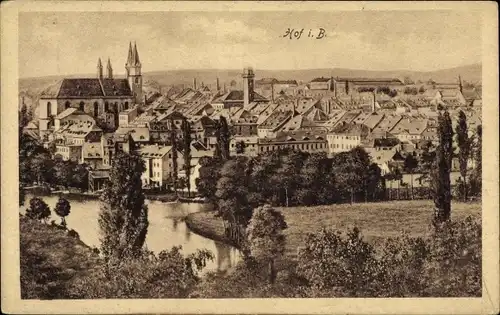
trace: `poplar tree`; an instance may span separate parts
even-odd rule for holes
[[[219,137],[217,140],[218,145],[220,146],[220,150],[222,159],[227,160],[230,158],[230,154],[229,150],[230,144],[230,136],[229,127],[226,118],[223,116],[220,117],[219,128]]]
[[[172,175],[174,192],[178,193],[177,192],[178,168],[177,159],[178,157],[177,150],[177,140],[174,122],[171,118],[170,125],[170,140],[172,148]]]
[[[456,134],[459,151],[458,157],[459,161],[459,168],[463,183],[463,192],[462,196],[464,201],[468,200],[467,199],[467,171],[468,161],[470,154],[470,149],[471,145],[470,140],[468,136],[468,128],[465,113],[461,110],[459,113],[459,118],[458,123],[456,127]]]
[[[188,196],[190,196],[190,187],[191,189],[190,180],[191,173],[190,175],[191,167],[191,128],[190,123],[186,120],[188,119],[183,119],[182,125],[183,141],[183,148],[184,164],[184,168],[186,175],[186,184],[188,192]]]
[[[143,160],[135,153],[130,154],[125,152],[119,152],[116,156],[110,172],[110,179],[103,192],[100,199],[101,203],[98,221],[100,229],[101,243],[101,251],[107,261],[114,259],[118,261],[126,257],[137,256],[141,253],[146,237],[149,224],[148,219],[148,209],[144,202],[145,198],[142,188],[141,176],[146,169]]]
[[[436,152],[436,158],[437,172],[434,178],[435,183],[434,188],[434,198],[435,210],[433,222],[435,226],[450,219],[451,211],[451,185],[450,176],[452,157],[453,148],[452,144],[453,140],[453,132],[451,120],[448,111],[444,111],[444,113],[440,113],[438,120],[438,132],[439,142]]]

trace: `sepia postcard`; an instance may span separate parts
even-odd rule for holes
[[[499,192],[498,5],[493,2],[446,2],[76,1],[18,1],[1,3],[1,23],[2,313],[29,314],[161,314],[497,314],[499,310]]]

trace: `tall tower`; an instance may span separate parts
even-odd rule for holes
[[[113,72],[109,57],[108,56],[107,67],[106,78],[111,79],[113,79]]]
[[[243,79],[243,85],[244,103],[244,107],[245,107],[250,103],[253,101],[254,91],[254,76],[255,76],[252,68],[245,68],[242,75]]]
[[[98,79],[101,79],[102,81],[103,75],[103,68],[102,63],[100,58],[98,59],[97,68],[97,75]]]
[[[135,103],[139,104],[143,102],[141,65],[136,45],[134,42],[133,50],[130,42],[129,47],[128,59],[125,66],[126,68],[129,85],[134,96]]]

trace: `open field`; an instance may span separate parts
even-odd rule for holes
[[[314,233],[324,227],[337,229],[344,231],[355,226],[359,228],[366,239],[371,242],[376,243],[386,238],[398,236],[404,231],[413,236],[427,236],[431,231],[431,217],[434,203],[430,200],[414,200],[412,201],[400,201],[373,203],[346,204],[310,207],[301,207],[279,208],[285,216],[288,227],[285,233],[287,237],[287,256],[294,257],[297,252],[297,248],[303,245],[307,233]],[[191,213],[186,219],[187,224],[195,232],[207,237],[223,240],[223,228],[222,221],[214,216],[214,212]],[[468,216],[472,216],[480,220],[481,216],[481,203],[460,203],[454,202],[452,206],[452,219],[462,219]]]

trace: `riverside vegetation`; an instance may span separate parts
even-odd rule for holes
[[[117,156],[111,174],[110,182],[102,195],[99,224],[102,236],[100,249],[91,249],[80,242],[76,231],[67,231],[65,225],[46,224],[51,211],[43,201],[30,201],[29,216],[20,216],[21,246],[21,291],[23,298],[177,298],[298,297],[481,296],[481,226],[477,217],[451,218],[451,188],[449,184],[451,153],[449,138],[454,136],[445,111],[439,118],[440,144],[430,165],[428,178],[434,192],[434,214],[429,204],[429,236],[405,234],[385,237],[376,243],[366,240],[358,227],[340,229],[319,226],[301,234],[302,242],[296,256],[287,252],[288,242],[296,243],[298,238],[286,233],[302,224],[287,214],[288,206],[348,202],[354,211],[359,200],[374,201],[383,184],[383,177],[361,148],[329,158],[290,151],[273,155],[262,155],[254,159],[229,156],[227,132],[222,122],[217,134],[218,146],[213,161],[203,163],[197,188],[217,205],[216,217],[223,225],[223,233],[241,249],[243,260],[226,274],[213,272],[201,277],[199,272],[213,255],[204,249],[185,257],[177,247],[155,254],[146,250],[143,245],[149,224],[140,178],[144,165],[136,155],[123,153]],[[64,220],[71,219],[69,204],[62,202],[57,212]],[[397,214],[399,203],[393,203],[393,209],[385,215],[404,226]],[[307,208],[309,217],[316,217],[315,208]],[[370,208],[389,207],[374,202]],[[480,172],[472,171],[477,184]],[[25,202],[20,185],[20,204]],[[273,205],[286,206],[277,210]]]

